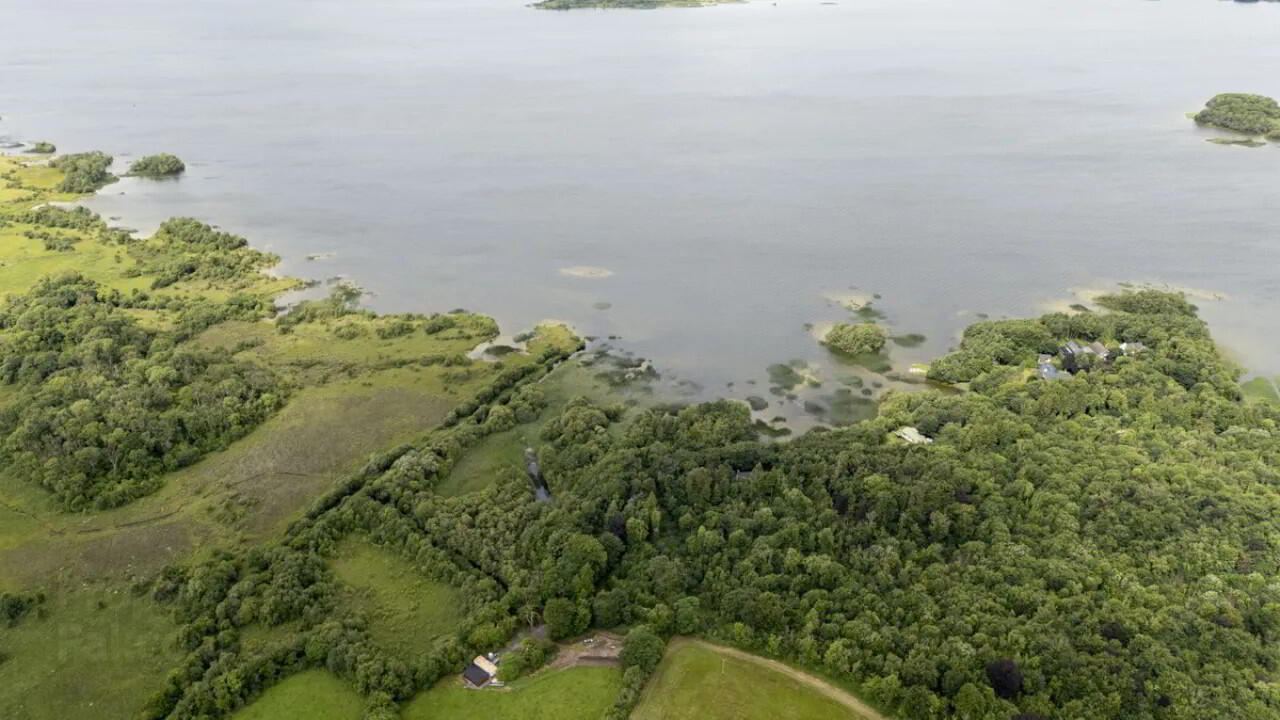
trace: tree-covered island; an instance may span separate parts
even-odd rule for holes
[[[1199,124],[1225,129],[1249,135],[1264,136],[1271,140],[1280,141],[1280,105],[1272,98],[1261,95],[1245,93],[1222,93],[1207,101],[1205,108],[1194,115],[1194,120]]]

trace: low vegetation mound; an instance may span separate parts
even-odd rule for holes
[[[51,154],[56,152],[56,146],[52,143],[43,141],[39,141],[32,144],[28,150],[28,152],[39,154]]]
[[[877,325],[873,323],[866,323],[854,324],[841,323],[834,326],[826,335],[823,340],[826,345],[841,352],[852,355],[859,355],[878,352],[885,346],[887,338],[886,333]]]
[[[1208,101],[1205,108],[1195,115],[1194,119],[1199,124],[1212,126],[1252,135],[1264,135],[1273,140],[1280,140],[1280,106],[1275,99],[1262,95],[1243,93],[1224,93],[1216,96]]]
[[[142,157],[131,164],[128,174],[131,175],[155,178],[175,176],[182,173],[185,169],[185,165],[178,157],[167,153],[159,153]]]

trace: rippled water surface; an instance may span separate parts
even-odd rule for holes
[[[915,348],[893,346],[889,361],[900,369],[944,351],[976,317],[1033,314],[1079,290],[1142,281],[1201,290],[1202,307],[1221,340],[1254,371],[1279,374],[1280,145],[1252,148],[1213,145],[1185,116],[1218,91],[1251,91],[1280,96],[1280,4],[1185,0],[868,0],[789,0],[661,11],[535,12],[516,0],[96,1],[6,0],[0,11],[6,29],[0,51],[0,137],[54,140],[62,150],[103,149],[120,157],[167,150],[188,161],[187,175],[175,183],[120,182],[91,204],[126,225],[146,229],[171,214],[191,214],[242,234],[284,256],[283,271],[316,279],[344,275],[374,292],[369,304],[380,310],[481,309],[514,332],[542,318],[561,318],[649,359],[690,393],[767,394],[769,365],[799,358],[822,385],[772,403],[782,415],[833,404],[827,394],[860,371],[835,362],[812,338],[823,324],[847,317],[842,298],[872,299],[896,333],[921,333],[929,339]]]

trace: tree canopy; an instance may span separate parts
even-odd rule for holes
[[[64,172],[65,176],[57,189],[62,192],[73,193],[91,193],[110,183],[115,182],[117,178],[107,170],[113,162],[112,157],[100,151],[93,151],[59,156],[50,161],[50,165]]]
[[[883,329],[873,323],[863,323],[855,324],[841,323],[835,325],[824,337],[823,342],[830,347],[851,355],[858,355],[877,352],[883,348],[886,342],[886,335]]]
[[[876,419],[780,444],[756,440],[747,408],[731,401],[626,413],[577,399],[545,424],[538,456],[554,502],[537,502],[523,473],[511,472],[483,491],[445,499],[432,490],[458,458],[493,430],[484,419],[518,394],[500,391],[427,439],[377,460],[327,498],[278,548],[225,557],[172,572],[155,593],[175,598],[192,656],[153,707],[153,717],[219,716],[254,690],[218,700],[220,692],[261,666],[235,651],[236,632],[249,622],[303,622],[297,665],[326,664],[375,697],[403,698],[538,617],[565,638],[590,627],[631,626],[623,692],[613,716],[624,717],[660,652],[662,635],[692,632],[857,681],[864,694],[902,718],[1092,717],[1179,720],[1217,716],[1226,708],[1248,720],[1276,717],[1280,698],[1267,678],[1280,663],[1280,591],[1270,579],[1280,570],[1279,416],[1269,405],[1242,403],[1233,372],[1219,357],[1203,323],[1181,296],[1142,291],[1102,299],[1109,311],[979,324],[947,363],[971,377],[969,392],[891,394]],[[469,619],[428,658],[398,659],[373,645],[357,622],[335,613],[323,560],[340,536],[363,531],[414,561],[423,572],[467,589]],[[1073,337],[1142,342],[1147,350],[1054,381],[1017,372],[1039,352]],[[917,427],[935,442],[913,446],[892,436],[903,424]]]
[[[182,173],[185,169],[184,163],[176,156],[166,153],[159,153],[142,157],[131,164],[129,171],[130,175],[149,177],[164,177],[175,176]]]
[[[133,300],[74,273],[42,279],[26,294],[11,297],[0,306],[0,382],[15,386],[16,394],[0,410],[0,456],[16,473],[51,490],[68,509],[116,506],[156,489],[164,472],[179,468],[243,435],[278,407],[288,391],[270,371],[251,363],[233,360],[227,352],[175,345],[174,339],[142,328],[124,310]]]
[[[1272,139],[1280,139],[1280,105],[1272,98],[1261,95],[1245,93],[1224,93],[1215,96],[1206,103],[1206,107],[1194,116],[1195,121],[1200,124],[1213,126],[1253,135],[1265,135]]]

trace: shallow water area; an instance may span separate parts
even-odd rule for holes
[[[651,362],[678,398],[768,396],[770,365],[801,359],[821,382],[763,413],[827,422],[806,413],[805,402],[849,408],[851,376],[891,386],[833,358],[813,337],[814,326],[859,320],[839,300],[869,297],[892,336],[923,335],[922,343],[889,344],[889,361],[898,374],[943,353],[976,318],[1031,315],[1076,287],[1113,289],[1119,281],[1205,288],[1226,298],[1196,300],[1218,337],[1251,371],[1280,374],[1280,276],[1274,244],[1280,235],[1280,153],[1204,142],[1222,133],[1196,127],[1184,116],[1219,91],[1280,92],[1280,3],[973,0],[778,1],[645,11],[536,11],[509,0],[373,0],[354,6],[342,0],[118,2],[11,0],[4,11],[12,25],[48,31],[8,33],[0,57],[0,138],[53,141],[63,153],[98,148],[117,155],[116,171],[148,152],[174,152],[189,168],[177,182],[129,178],[109,186],[89,205],[144,232],[173,214],[202,218],[283,256],[282,273],[321,280],[341,276],[372,292],[366,304],[381,311],[445,312],[460,307],[491,314],[512,334],[552,315]]]

